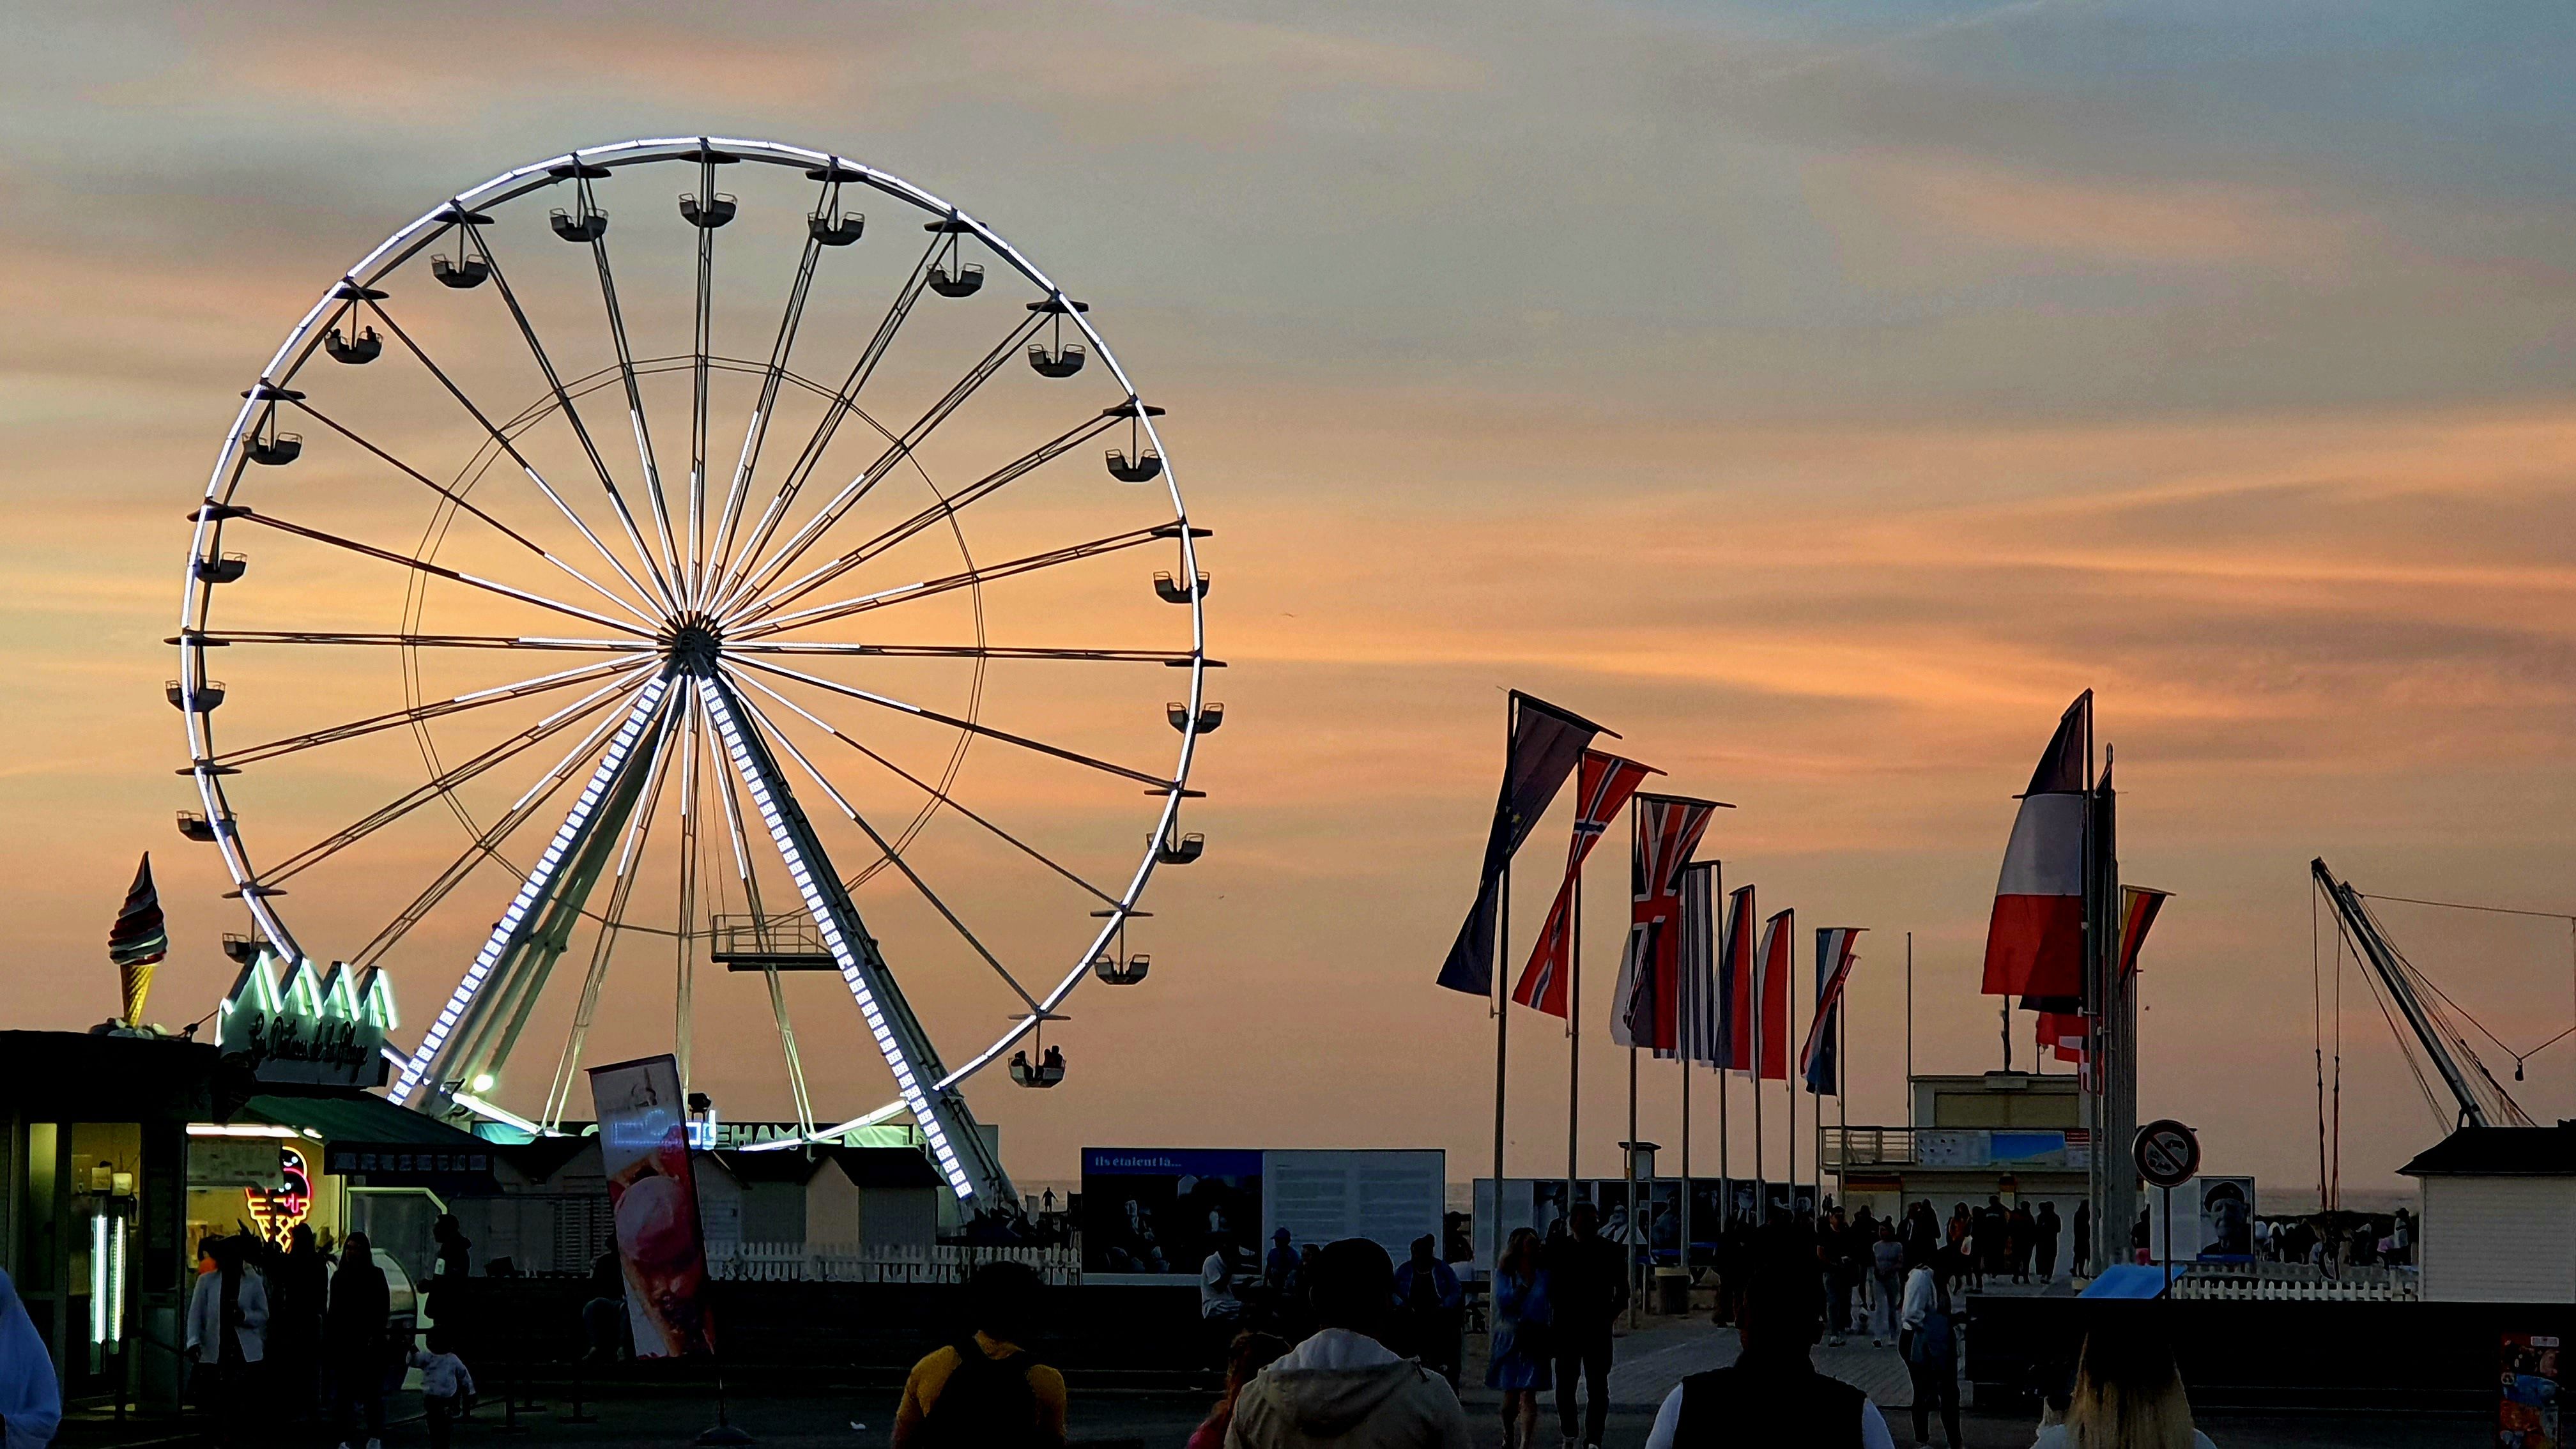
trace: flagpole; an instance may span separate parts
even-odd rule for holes
[[[1680,1265],[1686,1277],[1689,1273],[1692,1242],[1691,1111],[1691,1080],[1692,1052],[1696,1046],[1698,1030],[1695,1017],[1693,1029],[1679,1057],[1681,1072],[1681,1143],[1679,1243]]]
[[[1632,1044],[1628,1050],[1628,1133],[1624,1149],[1625,1162],[1627,1235],[1623,1246],[1627,1261],[1629,1325],[1632,1330],[1637,1326],[1640,1310],[1639,1273],[1637,1251],[1645,1230],[1645,1218],[1639,1198],[1637,1177],[1638,1049]]]
[[[1837,1000],[1835,1093],[1837,1101],[1838,1127],[1842,1159],[1847,1160],[1849,1148],[1848,1127],[1848,1031],[1849,1013],[1846,1007],[1848,987]],[[1848,1181],[1838,1181],[1838,1186],[1848,1192]]]
[[[1506,855],[1500,879],[1500,920],[1495,943],[1493,977],[1496,1029],[1496,1055],[1493,1178],[1493,1272],[1488,1282],[1499,1284],[1499,1267],[1505,1246],[1505,1215],[1504,1211],[1507,1079],[1508,980],[1511,859]],[[1518,695],[1514,694],[1506,702],[1506,758],[1508,762],[1517,733]]]
[[[1791,921],[1788,948],[1790,979],[1787,984],[1787,1030],[1784,1045],[1784,1086],[1787,1095],[1786,1166],[1785,1178],[1791,1217],[1796,1218],[1795,1190],[1796,1182],[1795,1149],[1798,1135],[1796,1098],[1801,1073],[1796,1059],[1802,1039],[1797,1030],[1795,1008],[1799,994],[1796,989],[1794,916]]]
[[[1572,882],[1569,928],[1569,1008],[1568,1025],[1569,1053],[1568,1148],[1564,1195],[1564,1209],[1569,1215],[1576,1201],[1578,1172],[1580,1020],[1582,941],[1582,875],[1579,866]]]

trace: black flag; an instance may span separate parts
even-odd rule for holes
[[[1518,691],[1512,691],[1513,724],[1509,756],[1485,853],[1477,898],[1438,977],[1439,986],[1488,997],[1492,991],[1499,901],[1497,889],[1502,871],[1603,727]]]

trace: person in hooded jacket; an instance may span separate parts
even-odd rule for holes
[[[41,1449],[53,1439],[61,1417],[60,1388],[50,1354],[5,1271],[0,1271],[0,1441],[8,1449]]]
[[[1398,1356],[1382,1343],[1394,1307],[1394,1267],[1384,1248],[1366,1239],[1346,1239],[1327,1245],[1317,1256],[1310,1288],[1318,1330],[1252,1380],[1238,1396],[1224,1442],[1228,1449],[1466,1449],[1471,1442],[1465,1414],[1448,1382],[1417,1360]]]
[[[385,1426],[384,1395],[391,1350],[387,1335],[390,1313],[390,1285],[382,1268],[375,1260],[367,1233],[353,1232],[344,1241],[339,1266],[330,1283],[325,1318],[325,1348],[330,1371],[334,1420],[342,1433],[342,1449],[362,1442],[369,1449],[378,1449]]]

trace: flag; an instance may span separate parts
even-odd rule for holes
[[[1760,1064],[1756,1076],[1762,1080],[1788,1080],[1789,981],[1794,968],[1794,910],[1779,911],[1765,925],[1755,965],[1755,996],[1760,1006],[1756,1025],[1754,1056]]]
[[[2083,1061],[2087,1030],[2087,1019],[2080,1013],[2042,1011],[2037,1016],[2036,1037],[2038,1047],[2045,1052],[2051,1052],[2057,1060],[2068,1062]]]
[[[128,1026],[139,1026],[155,963],[165,958],[169,943],[146,851],[108,939],[108,955],[119,969],[123,1004],[123,1019]]]
[[[1449,989],[1488,996],[1492,990],[1499,908],[1499,881],[1503,870],[1601,728],[1534,697],[1512,691],[1512,732],[1506,770],[1485,852],[1476,900],[1439,974],[1438,984]]]
[[[1588,749],[1581,756],[1576,817],[1564,877],[1527,964],[1513,992],[1513,1001],[1561,1018],[1570,1016],[1572,908],[1580,870],[1597,842],[1648,774],[1661,773],[1638,762]]]
[[[2083,988],[2087,775],[2091,752],[2092,694],[2088,689],[2067,709],[2024,794],[2003,862],[1985,952],[1982,990],[1989,994],[2079,997]]]
[[[1712,1065],[1723,1065],[1727,1046],[1722,1027],[1722,1005],[1717,974],[1718,943],[1715,902],[1719,883],[1720,862],[1693,862],[1684,868],[1680,904],[1679,1014],[1680,1034],[1674,1049],[1657,1051],[1658,1056]]]
[[[1680,1037],[1680,889],[1683,870],[1700,841],[1716,802],[1643,794],[1633,797],[1632,922],[1617,984],[1611,1034],[1617,1045],[1672,1050]]]
[[[2119,972],[2123,977],[2136,971],[2140,947],[2170,892],[2149,888],[2122,886],[2123,907],[2120,940]]]
[[[1750,1072],[1758,1056],[1760,988],[1755,953],[1754,924],[1757,918],[1755,887],[1749,884],[1732,891],[1720,953],[1718,990],[1721,1001],[1721,1067]]]
[[[1817,928],[1816,1004],[1799,1062],[1810,1094],[1840,1093],[1840,1079],[1836,1033],[1840,1004],[1847,979],[1856,961],[1856,939],[1862,928]]]

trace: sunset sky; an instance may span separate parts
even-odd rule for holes
[[[210,1009],[231,977],[216,938],[243,923],[215,857],[171,828],[193,799],[178,718],[161,699],[193,504],[246,387],[288,328],[350,262],[439,200],[510,167],[629,136],[734,135],[833,150],[909,178],[989,221],[1081,297],[1153,402],[1205,547],[1213,695],[1229,707],[1191,782],[1207,858],[1155,878],[1149,983],[1074,994],[1061,1090],[971,1087],[1023,1178],[1070,1178],[1083,1145],[1442,1146],[1458,1180],[1489,1170],[1492,1032],[1484,1009],[1431,983],[1468,900],[1499,768],[1504,690],[1527,688],[1607,723],[1677,791],[1734,801],[1702,848],[1802,923],[1867,926],[1854,988],[1852,1121],[1902,1121],[1904,933],[1915,933],[1918,1068],[2000,1066],[1996,1015],[1975,970],[2014,795],[2067,700],[2090,686],[2118,758],[2126,878],[2176,892],[2148,948],[2140,1109],[2200,1126],[2213,1170],[2254,1172],[2285,1207],[2317,1187],[2309,858],[2378,893],[2574,913],[2576,665],[2576,22],[2562,6],[2116,4],[1558,5],[273,5],[64,10],[16,27],[0,64],[0,306],[5,306],[0,623],[0,860],[21,902],[0,1023],[83,1028],[115,1006],[102,942],[139,850],[153,851],[174,938],[151,1014],[174,1026]],[[2576,936],[2569,923],[2386,906],[2415,963],[2519,1051],[2576,1022]],[[2360,978],[2346,978],[2342,1040],[2345,1187],[2378,1192],[2438,1131]],[[784,1115],[765,1006],[732,981],[697,1051],[728,1117]],[[1513,1173],[1563,1170],[1563,1035],[1527,1014],[1514,1022]],[[1585,1014],[1602,1020],[1625,919],[1622,835],[1593,857]],[[825,1115],[876,1105],[856,1016],[819,995],[798,1021],[808,1056],[854,1063]],[[1626,1064],[1598,1034],[1585,1045],[1586,1171],[1615,1171]],[[668,968],[611,987],[608,1035],[640,1051],[669,1036]],[[299,580],[341,625],[399,609],[402,581],[348,569]],[[2537,1120],[2576,1116],[2576,1041],[2507,1082]],[[1562,802],[1524,853],[1515,951],[1525,950],[1564,843]],[[1037,800],[1072,833],[1148,829],[1137,799],[1118,816]],[[445,995],[463,959],[400,978],[415,1021]],[[1651,1069],[1647,1133],[1673,1143],[1671,1068]],[[869,322],[829,313],[813,346],[846,356]],[[962,895],[997,920],[1018,897],[980,882]]]

